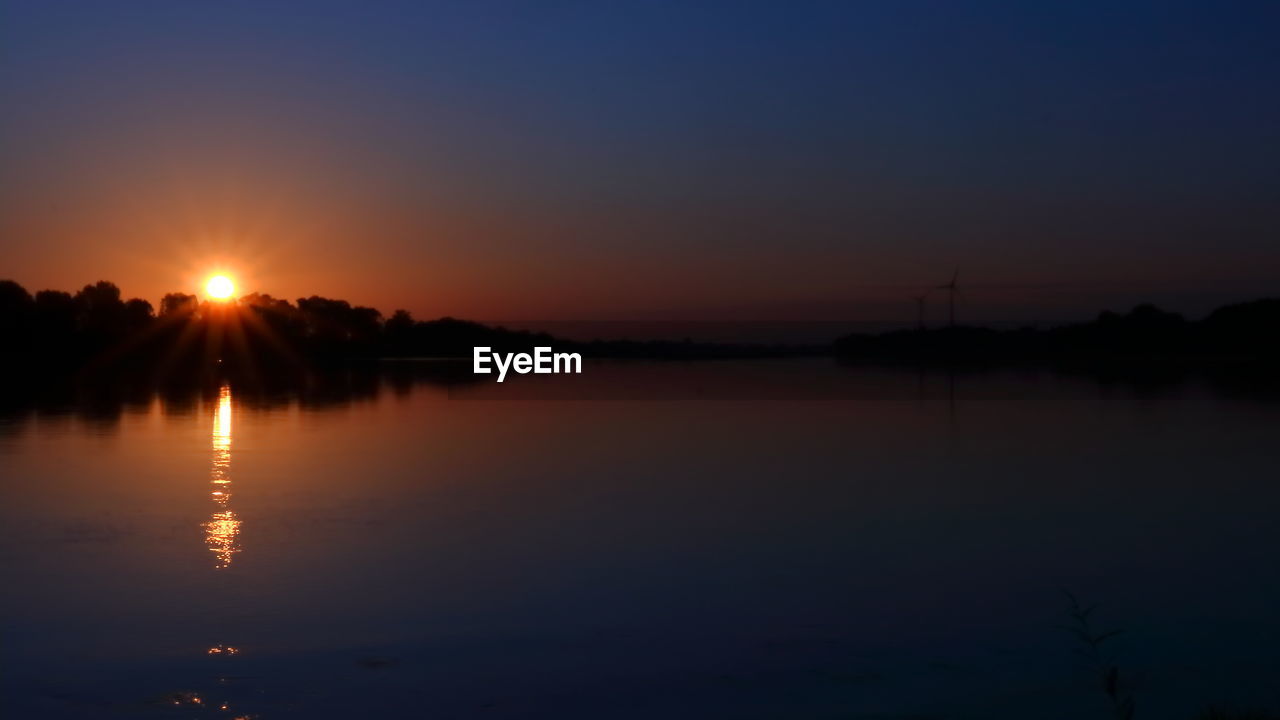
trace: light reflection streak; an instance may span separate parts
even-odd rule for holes
[[[238,541],[241,522],[228,506],[231,496],[230,487],[231,483],[230,472],[232,429],[231,406],[231,391],[229,385],[223,385],[220,390],[213,423],[212,438],[213,459],[211,470],[211,500],[217,507],[210,520],[203,524],[206,534],[206,544],[215,557],[215,568],[222,569],[230,566],[235,553],[241,552]]]
[[[241,548],[238,539],[241,523],[230,506],[232,478],[230,473],[232,434],[232,394],[228,384],[220,388],[212,425],[212,461],[210,471],[210,500],[214,507],[210,519],[202,524],[205,534],[205,543],[215,559],[214,566],[216,570],[228,568]],[[178,693],[173,698],[173,705],[189,705],[210,710],[217,710],[215,714],[230,713],[230,705],[225,701],[217,703],[196,693]],[[206,656],[226,658],[240,654],[242,648],[232,645],[218,644],[206,648]],[[238,714],[231,720],[253,720],[258,716],[249,714]],[[217,681],[225,685],[230,680],[224,676]]]

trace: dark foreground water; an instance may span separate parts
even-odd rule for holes
[[[1225,395],[1194,381],[1146,389],[1042,373],[947,374],[844,368],[824,359],[684,364],[593,364],[581,375],[449,387],[419,380],[404,369],[277,393],[216,386],[194,395],[137,393],[109,400],[73,396],[7,411],[0,423],[0,712],[4,718],[188,717],[679,718],[1109,718],[1106,700],[1066,630],[1064,587],[1095,603],[1099,629],[1126,629],[1110,643],[1143,718],[1191,718],[1209,704],[1280,710],[1280,405],[1249,393]]]

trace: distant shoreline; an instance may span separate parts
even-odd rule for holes
[[[822,344],[722,343],[661,340],[567,340],[542,332],[509,329],[448,317],[421,322],[402,309],[385,318],[378,310],[315,296],[291,302],[255,293],[230,302],[213,302],[175,292],[164,297],[158,315],[144,299],[123,300],[117,287],[107,281],[86,286],[75,294],[45,290],[32,295],[14,281],[0,281],[0,366],[21,376],[72,373],[150,375],[158,380],[215,375],[249,376],[399,358],[469,358],[474,347],[488,347],[498,352],[526,352],[536,346],[552,346],[593,359],[698,360],[832,356],[843,362],[872,364],[1025,366],[1170,364],[1225,365],[1270,362],[1280,358],[1280,299],[1262,299],[1221,307],[1196,322],[1145,304],[1125,314],[1105,312],[1092,322],[1041,329],[1002,330],[964,326],[849,334]]]

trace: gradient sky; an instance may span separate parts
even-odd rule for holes
[[[194,291],[208,271],[227,268],[248,289],[288,298],[315,293],[428,317],[447,314],[491,320],[890,320],[915,318],[911,295],[960,268],[968,320],[1070,320],[1149,299],[1194,315],[1216,303],[1280,293],[1280,9],[1275,2],[787,2],[297,3],[163,2],[0,2],[0,272],[33,290],[109,279],[154,303],[168,290]]]

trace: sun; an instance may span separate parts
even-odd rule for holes
[[[205,289],[208,296],[216,300],[226,300],[232,297],[235,290],[234,285],[230,278],[224,275],[215,275],[210,277],[206,284]]]

